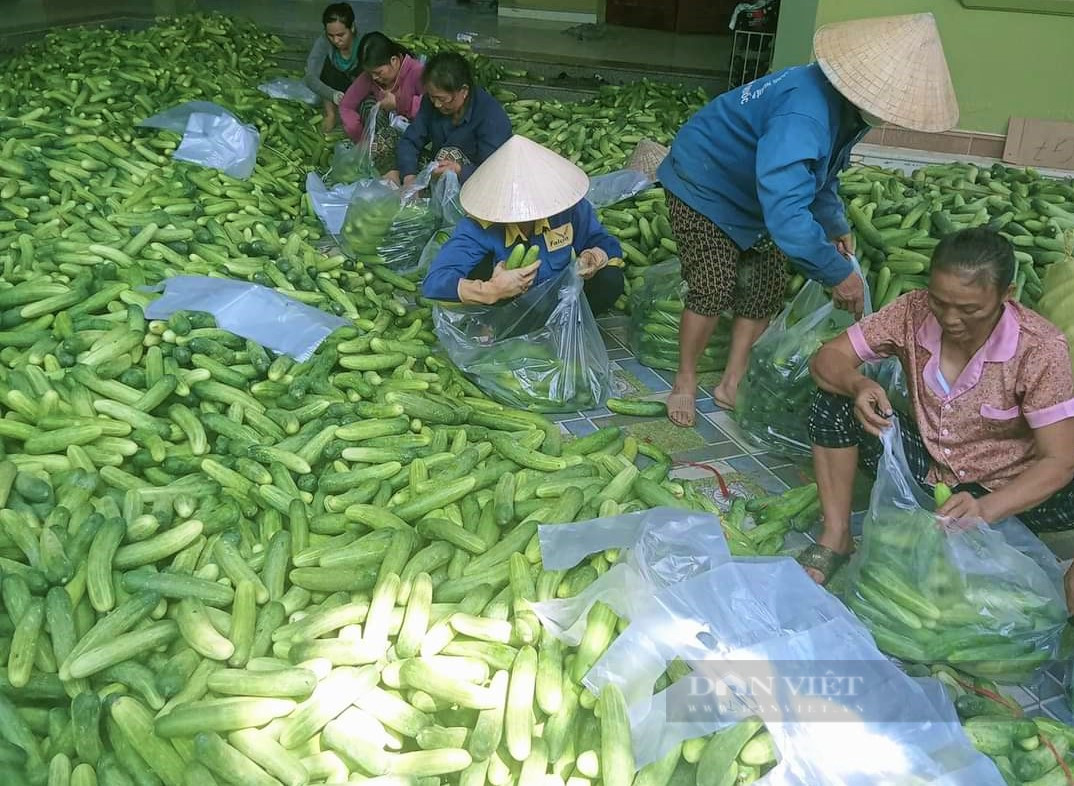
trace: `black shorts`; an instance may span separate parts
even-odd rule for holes
[[[826,448],[859,448],[859,465],[875,476],[883,450],[880,440],[867,433],[854,415],[854,404],[851,399],[819,390],[813,400],[809,417],[809,431],[812,444]],[[1074,529],[1074,481],[1035,508],[1019,513],[1017,518],[1033,532],[1053,532]],[[900,423],[903,449],[910,470],[921,487],[932,491],[927,479],[933,462],[913,417],[902,417]],[[967,492],[977,498],[990,492],[979,484],[963,484],[954,488],[953,492]]]

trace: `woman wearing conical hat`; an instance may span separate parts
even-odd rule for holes
[[[730,311],[734,315],[728,364],[713,397],[719,406],[733,410],[739,382],[747,369],[750,349],[784,302],[786,261],[790,260],[803,274],[832,288],[833,304],[861,316],[864,299],[863,279],[851,267],[852,236],[838,192],[838,174],[847,164],[851,150],[871,127],[884,122],[918,131],[942,132],[957,124],[958,107],[935,21],[931,13],[837,23],[820,28],[813,39],[817,63],[778,71],[718,97],[694,115],[680,131],[657,174],[668,193],[669,218],[678,243],[687,295],[680,331],[680,364],[668,405],[670,420],[687,427],[695,420],[696,363],[716,326],[718,315]]]
[[[608,310],[624,291],[622,252],[618,241],[599,223],[592,205],[585,199],[590,180],[580,168],[552,151],[516,134],[487,159],[464,184],[459,199],[466,214],[431,264],[421,290],[430,299],[476,304],[491,304],[514,297],[563,271],[568,264],[577,264],[589,305],[595,315]],[[536,255],[536,261],[522,268],[508,269],[505,263],[518,243]]]

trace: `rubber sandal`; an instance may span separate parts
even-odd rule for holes
[[[809,546],[800,553],[796,559],[803,568],[810,568],[820,573],[823,579],[821,586],[825,586],[835,573],[849,561],[849,554],[840,554],[825,546],[814,543]]]
[[[676,426],[684,428],[691,428],[695,425],[696,419],[696,413],[695,398],[692,394],[678,393],[673,393],[667,397],[668,420]],[[671,418],[672,414],[677,412],[684,412],[688,414],[688,421],[684,423],[680,423]]]

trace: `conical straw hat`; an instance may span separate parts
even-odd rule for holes
[[[669,152],[667,147],[648,139],[642,139],[635,147],[628,164],[628,168],[636,170],[646,175],[649,179],[654,181],[658,179],[656,173],[660,165]]]
[[[849,21],[827,25],[819,29],[814,36],[814,48],[819,65],[833,86],[857,107],[894,125],[926,132],[939,132],[951,129],[957,124],[959,113],[957,102],[935,20],[931,13],[918,14]]]
[[[460,199],[463,209],[476,218],[493,223],[512,223],[546,218],[570,208],[586,196],[589,186],[589,178],[579,167],[552,151],[522,136],[514,135],[473,172],[461,189]]]

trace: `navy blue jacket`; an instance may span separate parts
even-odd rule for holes
[[[418,112],[397,145],[396,162],[401,176],[416,175],[419,169],[419,159],[423,150],[428,148],[433,156],[444,146],[458,147],[470,163],[463,166],[459,179],[463,183],[474,170],[512,136],[511,122],[501,104],[484,89],[472,88],[461,122],[456,126],[450,117],[443,114],[434,107],[427,95],[423,96]]]

